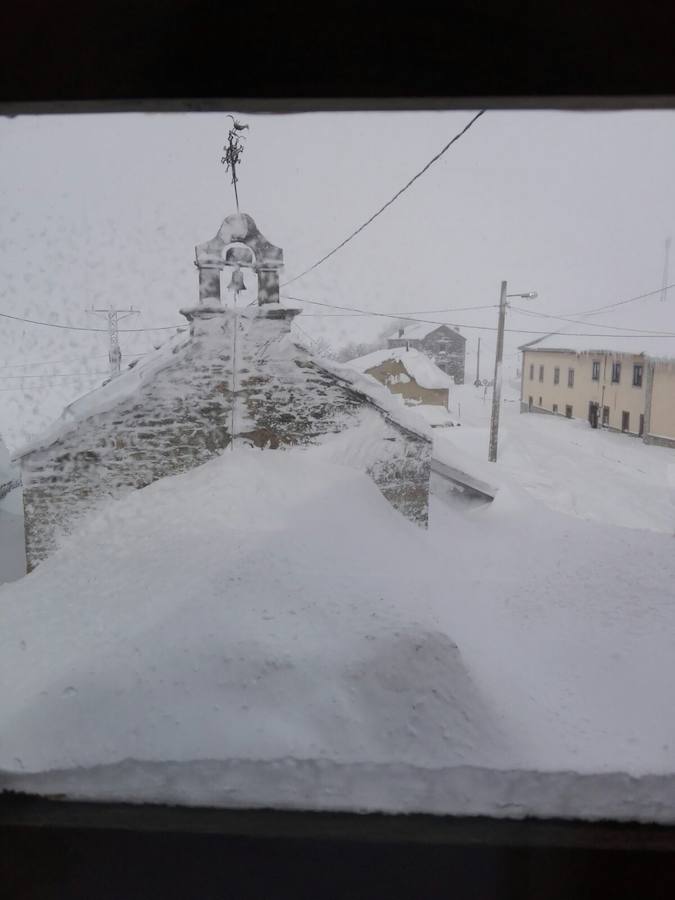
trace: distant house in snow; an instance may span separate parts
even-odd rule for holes
[[[390,348],[376,351],[351,361],[348,364],[359,371],[374,377],[394,394],[400,395],[408,405],[422,404],[440,406],[447,410],[451,377],[437,367],[430,358],[418,350],[401,348]]]
[[[603,332],[608,326],[588,324],[584,335],[556,332],[521,346],[523,361],[521,372],[521,411],[544,413],[576,418],[587,418],[593,427],[602,427],[639,436],[647,443],[675,447],[675,339],[654,332],[641,337],[617,335],[609,338]]]
[[[279,303],[279,272],[283,264],[283,251],[266,241],[248,214],[227,216],[215,237],[195,249],[199,281],[199,304],[180,310],[190,324],[189,334],[176,334],[167,344],[70,405],[52,427],[18,454],[23,478],[28,568],[34,567],[58,545],[59,536],[67,534],[104,500],[198,466],[233,445],[245,444],[266,450],[338,441],[336,451],[345,462],[366,471],[395,508],[419,525],[427,523],[431,444],[427,431],[393,401],[388,392],[352,370],[313,356],[290,338],[291,320],[301,311]],[[233,271],[230,287],[244,291],[242,267],[257,279],[257,305],[224,306],[221,300],[221,273],[229,266]],[[363,432],[364,440],[339,442],[339,433],[349,429]]]
[[[465,375],[466,345],[466,340],[456,327],[448,325],[440,325],[418,323],[402,328],[388,338],[388,348],[408,348],[418,350],[432,359],[439,369],[452,377],[456,384],[463,384]]]

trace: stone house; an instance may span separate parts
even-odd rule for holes
[[[421,526],[427,523],[431,444],[428,433],[395,409],[389,394],[350,369],[314,357],[291,339],[291,322],[300,311],[279,302],[279,272],[283,264],[283,252],[265,239],[250,216],[238,214],[227,216],[214,239],[196,247],[200,302],[181,311],[189,323],[189,332],[175,334],[165,345],[70,405],[52,427],[17,454],[23,479],[27,564],[30,571],[104,501],[200,465],[226,449],[244,444],[267,450],[297,448],[335,440],[348,428],[356,431],[356,440],[335,444],[339,448],[359,446],[358,431],[364,434],[363,446],[342,462],[364,469],[394,507]],[[257,278],[257,303],[248,306],[224,305],[221,298],[221,272],[229,267],[233,272],[230,286],[243,289],[242,268]]]
[[[466,339],[455,326],[417,323],[406,327],[399,328],[397,332],[388,338],[388,348],[407,348],[419,350],[433,360],[437,367],[453,378],[456,384],[463,384],[465,375],[466,347]]]
[[[645,442],[675,447],[675,340],[671,338],[616,337],[611,339],[589,336],[568,335],[558,332],[521,346],[523,361],[521,369],[521,411],[559,415],[571,418],[587,418],[593,427],[601,427],[641,437]]]
[[[437,367],[431,359],[417,349],[391,348],[376,351],[367,355],[350,361],[349,365],[359,371],[372,376],[388,388],[392,394],[400,395],[409,406],[418,404],[440,406],[447,410],[448,406],[451,377]]]

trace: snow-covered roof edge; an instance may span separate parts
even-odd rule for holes
[[[23,457],[35,451],[45,449],[75,428],[80,421],[92,415],[109,411],[119,402],[128,397],[135,391],[141,382],[154,375],[170,364],[176,352],[189,342],[189,334],[182,332],[171,337],[167,342],[144,359],[132,363],[115,377],[110,378],[74,400],[65,407],[58,418],[42,433],[16,450],[12,457],[12,461],[18,461]]]
[[[12,461],[18,461],[30,453],[45,449],[77,427],[78,423],[92,415],[106,412],[131,395],[141,383],[154,376],[172,363],[176,352],[188,344],[190,339],[189,334],[181,333],[174,336],[161,347],[146,358],[128,367],[117,376],[107,381],[78,398],[66,406],[59,417],[42,433],[19,448],[12,456]],[[293,341],[294,346],[303,351],[314,364],[324,369],[367,397],[369,401],[399,425],[427,439],[433,439],[430,432],[423,420],[401,407],[402,403],[375,379],[358,373],[346,366],[331,363],[310,353],[300,345]]]
[[[451,377],[441,370],[432,359],[420,351],[413,348],[408,350],[402,347],[394,347],[381,349],[348,361],[349,366],[363,373],[370,369],[389,361],[398,361],[403,365],[407,372],[416,382],[420,387],[431,389],[448,389],[452,381]]]
[[[360,373],[347,365],[310,355],[312,362],[319,368],[334,376],[354,390],[362,394],[377,408],[398,425],[424,439],[432,441],[433,437],[431,430],[422,417],[405,407],[401,398],[382,386],[379,381],[371,376]]]
[[[386,336],[388,340],[422,340],[434,331],[440,328],[447,328],[466,341],[466,338],[461,333],[457,327],[449,323],[431,323],[417,322],[404,327],[402,336],[397,330]]]
[[[650,334],[633,336],[618,334],[609,339],[601,334],[596,337],[591,334],[583,336],[583,340],[579,340],[577,335],[573,334],[568,335],[564,330],[555,331],[518,346],[520,352],[531,350],[536,351],[581,354],[624,354],[644,357],[654,361],[675,362],[675,338],[670,338],[667,348],[663,344],[665,336]],[[656,340],[659,346],[650,348],[648,341]],[[558,346],[548,346],[547,341],[557,341]],[[643,338],[647,347],[640,342]]]

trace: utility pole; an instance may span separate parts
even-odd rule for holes
[[[477,362],[476,377],[475,386],[478,386],[480,383],[480,349],[481,339],[482,338],[478,337],[477,354]]]
[[[503,345],[507,297],[507,282],[502,280],[501,285],[496,353],[491,416],[488,460],[495,463],[497,459],[498,435],[501,395]]]
[[[109,363],[111,377],[120,373],[122,356],[119,341],[119,321],[128,317],[139,314],[140,310],[135,310],[131,307],[128,309],[115,309],[112,306],[106,309],[98,309],[92,308],[86,311],[93,314],[102,314],[106,316],[108,325],[109,347]]]
[[[507,302],[507,297],[518,297],[526,299],[533,299],[537,297],[537,291],[523,293],[507,294],[507,282],[502,280],[500,294],[499,315],[493,389],[488,458],[491,462],[497,462],[498,434],[501,399],[503,345]]]

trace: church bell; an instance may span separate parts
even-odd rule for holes
[[[245,291],[246,287],[244,281],[243,274],[238,265],[233,270],[230,282],[227,287],[228,290],[237,292]]]

